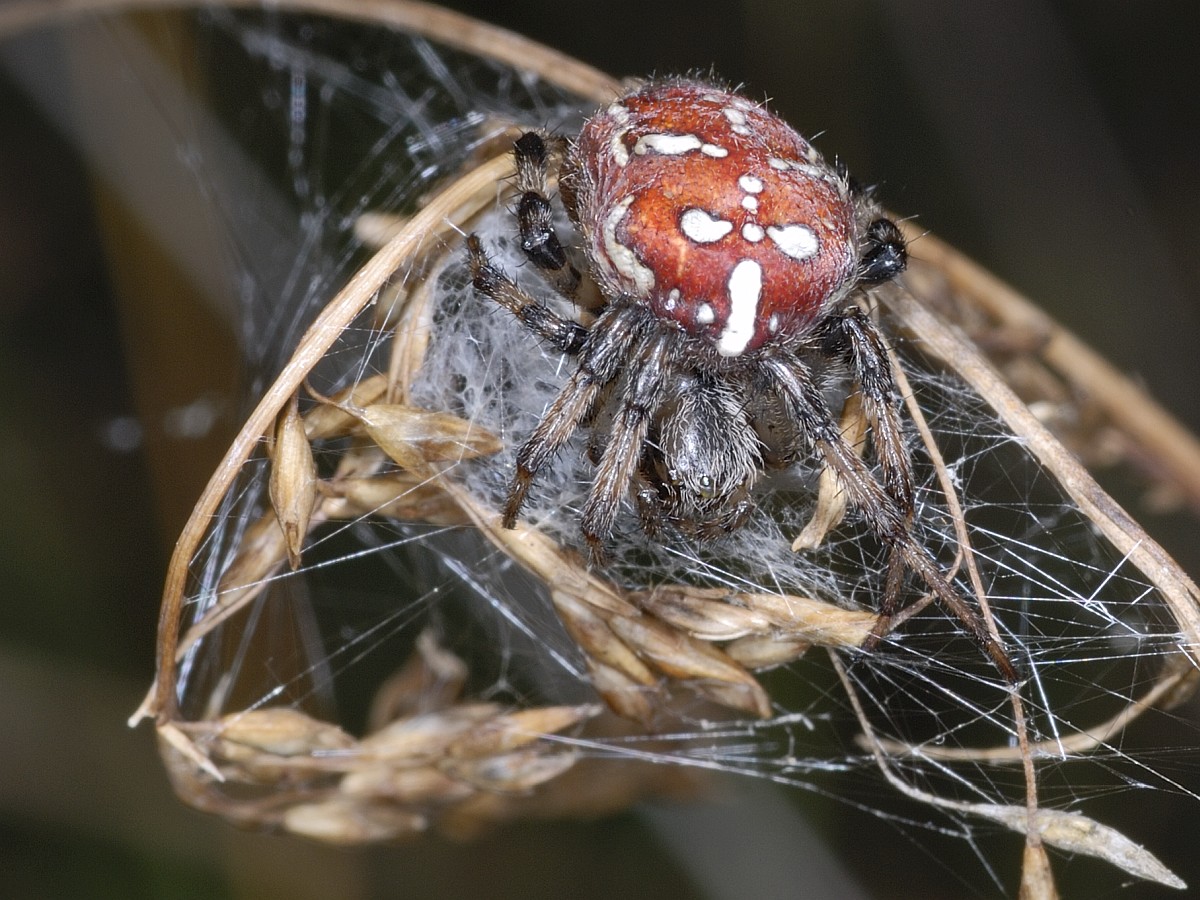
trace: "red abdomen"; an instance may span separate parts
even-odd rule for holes
[[[722,355],[735,356],[758,347],[775,337],[804,331],[853,281],[857,259],[856,221],[848,184],[804,139],[779,118],[742,97],[703,83],[675,81],[648,85],[617,100],[588,120],[564,167],[564,188],[574,199],[574,213],[608,293],[635,297],[691,334],[710,339]]]

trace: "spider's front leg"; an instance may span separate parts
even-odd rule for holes
[[[581,529],[588,544],[593,564],[602,562],[605,555],[604,547],[612,532],[622,498],[638,472],[651,422],[662,404],[671,363],[668,334],[660,331],[631,346],[626,372],[620,384],[619,404],[615,412],[610,433],[598,466],[596,475],[581,514]],[[627,307],[629,316],[646,317],[637,307]]]
[[[560,393],[531,436],[518,452],[516,472],[510,487],[502,519],[504,528],[513,528],[530,487],[537,473],[569,439],[581,422],[591,415],[604,386],[614,378],[618,368],[612,364],[598,371],[591,355],[583,354],[579,367]],[[475,289],[512,313],[525,327],[561,352],[573,355],[582,353],[590,333],[584,326],[560,316],[544,304],[523,290],[504,273],[490,262],[477,235],[472,234],[467,237],[468,261]]]
[[[606,309],[591,330],[561,316],[523,290],[488,259],[477,234],[467,238],[468,257],[474,288],[513,314],[527,328],[561,352],[578,356],[580,364],[518,452],[515,471],[503,513],[503,527],[513,528],[536,475],[566,443],[582,423],[592,419],[607,387],[616,380],[632,351],[640,346],[652,325],[648,312],[637,306],[614,304]],[[615,454],[611,447],[633,442],[639,452],[646,427],[638,423],[638,417],[623,409],[624,426],[616,428],[603,457],[599,482],[627,484],[639,456],[634,451],[630,462]],[[611,516],[606,498],[612,491],[609,487],[593,488],[584,513],[584,529],[595,556],[611,528]],[[616,438],[617,433],[633,425],[627,441]]]
[[[516,470],[504,510],[503,523],[505,527],[513,527],[530,488],[538,473],[565,444],[581,424],[592,419],[608,385],[618,378],[631,351],[643,343],[648,330],[652,325],[645,310],[636,306],[614,304],[606,309],[591,331],[579,355],[579,366],[544,415],[530,437],[518,452]],[[607,535],[604,524],[605,513],[599,509],[589,514],[605,494],[594,486],[584,513],[585,531],[596,556],[596,537],[602,542]],[[592,525],[585,524],[590,517]]]
[[[863,411],[872,434],[875,455],[882,474],[884,487],[906,517],[912,517],[914,506],[914,490],[910,455],[905,443],[898,410],[900,403],[892,373],[890,351],[876,326],[859,306],[853,304],[826,317],[817,330],[825,353],[844,358],[861,397]]]
[[[826,354],[844,359],[858,390],[864,415],[871,431],[875,456],[881,470],[884,488],[910,524],[914,513],[914,489],[910,454],[905,443],[899,415],[899,400],[892,372],[890,351],[883,337],[864,310],[854,303],[825,317],[818,327],[817,335]],[[890,630],[892,621],[901,608],[901,592],[905,567],[901,552],[893,546],[888,564],[888,573],[879,609],[879,621],[865,647],[870,650]]]
[[[523,290],[504,273],[490,262],[477,235],[472,234],[467,237],[468,263],[475,289],[513,314],[525,327],[563,353],[575,355],[582,349],[589,330],[577,322],[563,318],[543,303]]]
[[[1018,682],[1017,673],[1003,646],[993,636],[982,619],[950,583],[930,553],[913,537],[909,516],[876,479],[867,465],[844,438],[807,366],[791,352],[781,350],[764,356],[760,370],[764,385],[773,385],[828,466],[834,471],[851,504],[862,516],[876,537],[892,550],[905,567],[921,578],[945,608],[955,615],[1010,683]],[[894,581],[899,570],[895,568],[889,574],[889,582]]]
[[[562,157],[566,144],[563,139],[547,137],[531,130],[515,141],[513,153],[517,176],[516,185],[520,195],[517,208],[517,217],[522,251],[533,264],[544,273],[550,283],[562,294],[573,298],[581,282],[580,273],[568,260],[564,249],[552,225],[552,207],[549,199],[550,161],[552,156]]]

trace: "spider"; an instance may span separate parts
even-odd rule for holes
[[[885,340],[857,302],[867,287],[890,280],[905,268],[908,253],[901,232],[839,166],[832,166],[783,120],[735,92],[701,81],[669,78],[637,86],[588,119],[574,142],[532,131],[516,140],[517,220],[522,252],[558,292],[579,301],[584,279],[570,261],[551,223],[550,166],[560,164],[559,192],[603,301],[591,326],[559,316],[490,262],[476,234],[467,238],[473,285],[556,349],[578,359],[573,373],[519,453],[502,520],[513,528],[536,476],[581,426],[593,429],[597,471],[581,512],[581,529],[594,563],[602,562],[623,498],[632,492],[643,530],[652,537],[667,527],[703,540],[740,528],[752,512],[751,488],[759,474],[814,454],[834,472],[851,505],[891,554],[877,640],[894,614],[905,570],[914,573],[963,624],[1010,682],[1017,677],[1006,653],[912,532],[914,487]],[[862,400],[880,479],[845,440],[820,388],[826,372],[847,369]]]

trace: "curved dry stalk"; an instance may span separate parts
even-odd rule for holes
[[[868,749],[872,743],[890,756],[911,756],[946,762],[967,762],[1005,765],[1023,762],[1026,756],[1046,756],[1058,759],[1084,755],[1104,746],[1113,738],[1123,733],[1135,721],[1151,709],[1168,708],[1181,694],[1194,692],[1200,672],[1188,663],[1168,668],[1146,692],[1107,720],[1089,728],[1074,733],[1029,744],[1027,754],[1020,747],[1011,745],[974,748],[909,744],[884,738],[876,738],[871,742],[860,736],[859,743]]]
[[[385,26],[438,41],[448,46],[495,60],[517,69],[535,73],[567,90],[601,103],[620,92],[620,81],[574,58],[513,32],[443,8],[413,0],[273,0],[270,7],[275,10],[322,14],[341,19]],[[84,15],[147,10],[165,10],[197,7],[197,0],[54,0],[10,0],[0,6],[0,39],[30,29],[55,25]],[[261,0],[223,0],[222,6],[257,8],[264,6]]]
[[[899,290],[890,293],[887,304],[906,328],[921,338],[921,349],[951,367],[958,377],[975,390],[993,409],[1013,432],[1021,437],[1028,451],[1038,460],[1119,553],[1125,556],[1162,594],[1184,636],[1184,649],[1200,664],[1200,589],[1169,555],[1095,480],[1092,476],[1021,401],[990,364],[963,336],[928,310],[908,292]]]
[[[151,694],[131,719],[132,724],[151,714],[161,722],[172,719],[175,711],[174,673],[176,647],[186,585],[187,567],[225,493],[232,486],[240,470],[292,394],[298,390],[310,371],[396,272],[444,238],[447,231],[458,228],[494,200],[496,185],[513,171],[508,158],[496,158],[465,173],[412,218],[403,230],[356,273],[348,284],[330,301],[300,340],[296,350],[241,429],[204,490],[177,541],[167,573],[158,636],[158,670]]]
[[[992,821],[1026,836],[1021,897],[1050,899],[1057,896],[1043,844],[1101,859],[1136,877],[1178,889],[1186,888],[1186,884],[1148,851],[1114,829],[1079,814],[1058,810],[1037,808],[1029,803],[1018,805],[965,802],[935,795],[906,782],[894,769],[864,710],[855,688],[837,655],[831,651],[829,656],[863,731],[862,742],[872,754],[880,772],[898,792],[926,805]]]
[[[907,231],[914,257],[925,262],[973,305],[1002,326],[1037,336],[1037,355],[1073,387],[1086,393],[1090,402],[1103,411],[1108,420],[1162,471],[1171,485],[1182,492],[1193,509],[1200,510],[1200,440],[1163,409],[1145,390],[1018,292],[939,239],[908,224]]]
[[[946,466],[944,458],[912,389],[907,375],[893,354],[890,361],[893,376],[932,463],[954,527],[958,549],[954,567],[965,566],[976,601],[987,629],[998,646],[1004,647],[1005,643],[999,631],[979,569],[966,524],[965,514],[952,478]],[[1032,756],[1026,713],[1020,687],[1010,681],[1008,691],[1017,741],[1017,750],[1022,764],[1026,790],[1026,817],[1032,821],[1038,813],[1038,784]],[[1048,862],[1037,832],[1032,830],[1027,836],[1025,876],[1030,878],[1034,872],[1043,873],[1042,881],[1050,883]]]

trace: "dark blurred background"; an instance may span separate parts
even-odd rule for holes
[[[149,685],[160,582],[173,538],[234,423],[220,416],[232,374],[212,361],[231,340],[226,325],[180,311],[177,340],[146,346],[112,295],[113,270],[94,223],[107,198],[71,148],[14,84],[0,77],[0,491],[8,510],[0,524],[0,842],[1,895],[17,897],[137,897],[596,896],[738,896],[737,889],[698,883],[636,814],[608,823],[514,828],[466,849],[434,840],[410,848],[341,852],[292,840],[239,832],[180,806],[169,793],[148,726],[129,732],[123,724]],[[950,241],[1023,291],[1148,387],[1187,424],[1200,425],[1198,342],[1200,80],[1191,43],[1200,25],[1200,4],[1016,0],[1002,5],[910,0],[618,2],[583,4],[528,0],[517,5],[450,3],[618,74],[668,73],[711,68],[773,106],[865,181],[879,183],[884,202]],[[897,830],[858,818],[849,826],[825,821],[826,831],[863,830],[839,845],[842,862],[871,896],[993,895],[990,884],[957,882]],[[1188,881],[1200,885],[1196,800],[1130,789],[1105,808],[1106,821],[1132,832]],[[1166,890],[1132,886],[1099,864],[1058,863],[1079,892],[1097,896],[1166,896]],[[1147,520],[1151,530],[1195,572],[1200,569],[1194,519],[1178,515]],[[172,353],[179,377],[151,391],[126,379],[129,358]],[[192,464],[166,472],[156,460],[182,457]]]

